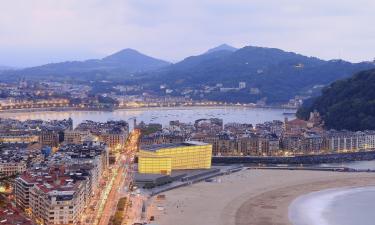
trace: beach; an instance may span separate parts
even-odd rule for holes
[[[239,172],[217,178],[217,182],[202,182],[185,187],[165,192],[165,200],[160,200],[153,198],[151,203],[156,209],[152,213],[155,217],[155,222],[160,225],[194,225],[198,224],[217,225],[289,225],[288,210],[290,203],[299,196],[313,192],[331,188],[352,187],[370,186],[375,185],[375,173],[346,173],[342,172],[310,171],[272,170],[244,170]]]

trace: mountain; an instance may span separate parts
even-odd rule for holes
[[[161,70],[143,74],[139,78],[143,77],[142,83],[156,90],[161,84],[165,84],[170,87],[176,89],[198,89],[203,85],[214,86],[221,83],[225,87],[237,88],[240,82],[246,82],[246,88],[224,92],[214,91],[203,93],[198,93],[199,96],[192,96],[194,97],[220,101],[237,102],[255,102],[259,100],[266,100],[267,103],[274,104],[285,102],[297,95],[307,96],[319,94],[322,86],[327,85],[336,80],[347,77],[356,72],[375,67],[373,63],[352,63],[341,60],[333,60],[327,61],[312,57],[305,56],[291,52],[287,52],[276,48],[269,48],[248,46],[235,51],[215,51],[211,53],[187,58],[180,62],[169,66]]]
[[[0,65],[0,71],[14,70],[17,69],[13,67]]]
[[[162,60],[147,56],[135,50],[131,49],[125,49],[106,57],[101,60],[101,63],[107,65],[111,65],[114,67],[120,67],[132,72],[140,72],[158,69],[165,66],[169,65],[170,63]]]
[[[110,76],[114,77],[130,75],[134,73],[138,73],[158,69],[169,65],[171,63],[148,56],[132,49],[125,49],[101,59],[94,59],[83,61],[72,61],[57,63],[53,63],[21,70],[11,73],[17,75],[33,76],[42,77],[47,76],[72,77],[70,76],[76,77],[80,76],[89,78],[93,78],[97,75]]]
[[[375,69],[373,69],[357,73],[357,74],[352,77],[334,82],[328,87],[323,90],[322,95],[305,103],[298,111],[297,116],[303,119],[307,119],[310,112],[317,110],[320,114],[327,128],[340,130],[345,129],[354,131],[363,130],[375,130]]]
[[[252,46],[248,46],[238,49],[224,44],[209,50],[201,55],[187,57],[183,60],[174,64],[150,57],[131,49],[125,49],[102,59],[56,63],[14,71],[7,71],[0,73],[2,79],[15,79],[21,76],[36,79],[68,79],[76,81],[96,81],[107,80],[143,86],[143,91],[149,91],[154,94],[165,95],[165,91],[161,86],[166,87],[173,90],[173,95],[180,96],[185,96],[200,100],[206,100],[247,103],[260,101],[268,104],[279,105],[287,102],[296,96],[304,98],[318,96],[322,88],[339,79],[346,78],[359,71],[375,68],[375,64],[371,62],[353,63],[341,60],[324,60],[278,49]],[[239,82],[243,82],[240,87]]]
[[[238,49],[232,46],[225,44],[221,44],[223,45],[220,45],[216,47],[210,49],[204,54],[208,54],[219,51],[228,51],[233,52],[237,50],[238,50]]]

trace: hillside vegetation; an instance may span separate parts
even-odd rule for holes
[[[320,113],[325,123],[326,128],[340,130],[345,129],[354,131],[363,130],[375,130],[375,69],[372,70],[364,71],[357,74],[350,78],[334,82],[328,87],[324,89],[321,96],[306,102],[303,107],[298,110],[297,115],[300,118],[307,119],[310,112],[316,110]]]

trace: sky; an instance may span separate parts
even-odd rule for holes
[[[132,48],[151,56],[174,62],[191,55],[197,55],[215,46],[225,43],[238,47],[250,45],[255,46],[274,47],[324,59],[335,59],[340,58],[354,62],[375,59],[375,0],[370,0],[0,0],[0,65],[19,67],[25,67],[60,61],[100,58],[125,48]]]

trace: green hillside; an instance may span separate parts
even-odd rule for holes
[[[340,130],[345,129],[354,131],[363,130],[375,130],[375,69],[372,70],[364,71],[357,74],[350,78],[337,81],[332,84],[327,88],[324,89],[321,96],[306,103],[303,107],[298,110],[297,115],[300,118],[306,119],[311,111],[316,110],[320,113],[325,123],[326,128]]]

